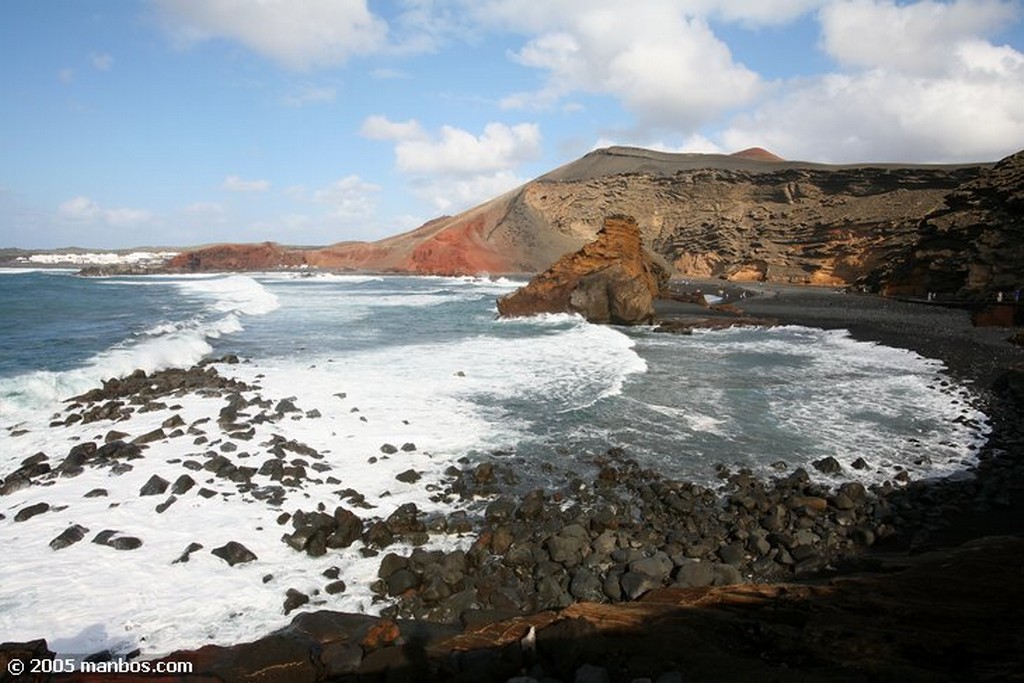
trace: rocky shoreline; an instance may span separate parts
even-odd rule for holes
[[[881,485],[866,487],[829,457],[813,463],[833,484],[781,466],[771,481],[721,467],[717,488],[667,480],[613,447],[594,461],[591,474],[579,473],[549,487],[510,497],[518,475],[500,458],[450,468],[431,491],[436,501],[460,502],[463,508],[446,515],[426,515],[411,503],[380,520],[361,510],[359,492],[349,490],[333,510],[324,506],[280,513],[282,540],[296,552],[318,557],[360,543],[363,555],[380,557],[378,579],[371,588],[385,606],[380,617],[302,611],[289,627],[250,644],[173,653],[166,660],[194,662],[193,680],[506,680],[734,680],[740,674],[759,680],[862,680],[899,674],[914,680],[946,680],[954,654],[935,653],[929,643],[870,662],[849,655],[826,657],[828,629],[815,631],[806,625],[782,639],[779,625],[813,608],[820,586],[834,586],[841,576],[864,575],[869,589],[843,579],[848,603],[835,608],[837,624],[853,614],[858,590],[871,591],[911,570],[921,581],[940,580],[942,566],[978,560],[970,554],[944,555],[931,566],[907,558],[994,534],[1020,534],[1024,499],[1024,374],[1020,349],[1005,342],[1008,332],[971,328],[960,313],[814,290],[795,289],[742,299],[742,310],[722,315],[770,316],[782,322],[849,327],[859,337],[910,346],[944,359],[958,380],[972,379],[983,397],[994,429],[969,477],[913,482],[904,471]],[[155,410],[177,391],[209,391],[224,400],[218,426],[242,440],[254,421],[313,416],[282,400],[242,401],[240,387],[206,364],[189,370],[131,376],[74,399],[64,420],[106,420],[134,410]],[[286,487],[300,486],[304,477],[330,476],[316,453],[299,443],[266,443],[267,458],[252,468],[223,449],[184,467],[228,481],[272,507]],[[74,448],[60,463],[26,462],[2,481],[7,491],[84,467],[129,467],[145,448],[146,439],[125,440],[113,431],[98,449]],[[1009,560],[986,570],[991,583],[959,596],[964,604],[985,603],[988,590],[1018,591],[1021,543],[981,541],[979,546]],[[321,594],[290,589],[281,597],[284,613],[346,589],[343,574],[327,569]],[[449,551],[419,549],[435,533],[474,538],[469,548]],[[153,482],[152,495],[170,493],[166,505],[193,489],[182,480]],[[203,437],[202,429],[169,423],[156,438]],[[923,615],[904,614],[886,627],[895,632],[924,626]],[[250,560],[246,547],[212,549],[229,564]],[[677,302],[662,305],[663,318],[695,314]],[[843,635],[851,652],[879,633]],[[762,604],[757,614],[736,615],[736,600]],[[660,642],[668,633],[676,638],[666,651],[651,650],[638,641]],[[656,616],[675,625],[658,635],[645,623]],[[46,648],[41,642],[6,645],[0,660],[21,648]],[[416,449],[408,444],[381,446],[383,456]],[[114,534],[102,541],[131,546],[130,538]],[[720,652],[717,676],[708,652]],[[83,531],[61,541],[73,543],[86,537]],[[417,471],[400,473],[414,484]],[[80,675],[59,680],[99,680]],[[977,680],[984,669],[967,669]]]

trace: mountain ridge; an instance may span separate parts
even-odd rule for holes
[[[250,263],[229,263],[213,248],[185,252],[170,263],[170,270],[250,270],[303,266],[330,269],[419,274],[451,275],[541,272],[561,256],[593,240],[607,215],[624,214],[636,217],[646,244],[673,266],[677,276],[844,286],[868,281],[886,264],[906,253],[919,240],[922,218],[942,206],[948,194],[992,168],[995,164],[852,164],[834,165],[778,159],[768,151],[754,148],[732,155],[664,152],[634,147],[610,147],[596,150],[458,215],[436,218],[415,229],[373,242],[342,242],[317,249],[257,248]]]

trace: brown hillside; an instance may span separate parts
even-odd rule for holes
[[[676,267],[677,275],[838,285],[854,282],[878,270],[917,241],[921,217],[942,206],[947,194],[991,166],[986,164],[956,166],[879,164],[838,166],[779,160],[757,148],[732,155],[667,153],[628,147],[611,147],[592,152],[508,193],[458,215],[434,220],[412,231],[371,243],[349,242],[314,250],[281,250],[281,267],[299,262],[322,268],[439,274],[540,272],[560,257],[593,240],[606,215],[625,214],[636,218],[646,244]],[[198,269],[224,269],[247,261],[237,255],[202,250],[181,256],[174,265],[198,264]]]

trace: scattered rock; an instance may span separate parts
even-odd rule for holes
[[[833,475],[841,473],[843,469],[837,459],[832,456],[827,456],[812,463],[815,469],[825,474]]]
[[[257,560],[259,558],[249,550],[242,544],[235,541],[229,541],[228,543],[212,550],[211,553],[228,563],[231,567],[237,564],[246,563]]]
[[[190,556],[193,553],[203,548],[202,544],[195,542],[191,542],[177,559],[175,559],[171,564],[185,563],[189,562]]]
[[[159,495],[164,493],[170,485],[168,481],[159,476],[154,474],[143,486],[140,490],[139,495],[142,496]]]
[[[54,550],[60,550],[83,540],[89,529],[80,525],[75,524],[70,526],[59,535],[49,542],[50,547]]]
[[[114,530],[103,530],[91,542],[102,546],[103,545],[114,548],[118,550],[133,550],[143,546],[142,540],[136,537],[121,535],[121,532]]]
[[[50,504],[43,502],[33,504],[21,509],[15,514],[14,521],[17,522],[22,522],[40,514],[42,514],[50,510]]]
[[[419,473],[412,469],[409,469],[395,476],[395,479],[401,482],[409,484],[414,484],[419,481],[422,477]]]
[[[291,588],[286,591],[286,598],[283,604],[284,615],[286,615],[309,602],[309,596],[293,588]]]

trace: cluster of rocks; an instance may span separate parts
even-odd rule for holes
[[[620,449],[611,449],[598,463],[598,476],[590,483],[577,478],[552,491],[536,489],[519,498],[500,496],[490,500],[471,548],[446,552],[417,549],[407,556],[388,553],[382,560],[374,592],[394,602],[382,614],[456,624],[477,610],[516,613],[564,607],[576,601],[619,602],[634,600],[661,586],[702,587],[814,574],[833,567],[842,559],[895,534],[889,520],[893,512],[883,489],[871,491],[852,481],[833,489],[813,481],[802,468],[766,484],[746,470],[732,473],[723,468],[721,490],[666,479],[628,459]],[[449,483],[447,494],[469,498],[492,491],[496,477],[493,464],[461,470]]]
[[[205,361],[188,369],[168,369],[152,373],[138,370],[123,378],[111,378],[102,382],[102,386],[69,399],[66,415],[59,414],[54,416],[51,426],[66,426],[78,423],[85,424],[102,420],[126,420],[135,412],[149,412],[168,408],[168,404],[160,400],[174,396],[181,397],[188,393],[196,393],[200,395],[218,395],[227,391],[244,391],[252,388],[238,380],[222,377],[211,365],[215,363],[239,363],[237,356],[230,355],[218,359]]]

